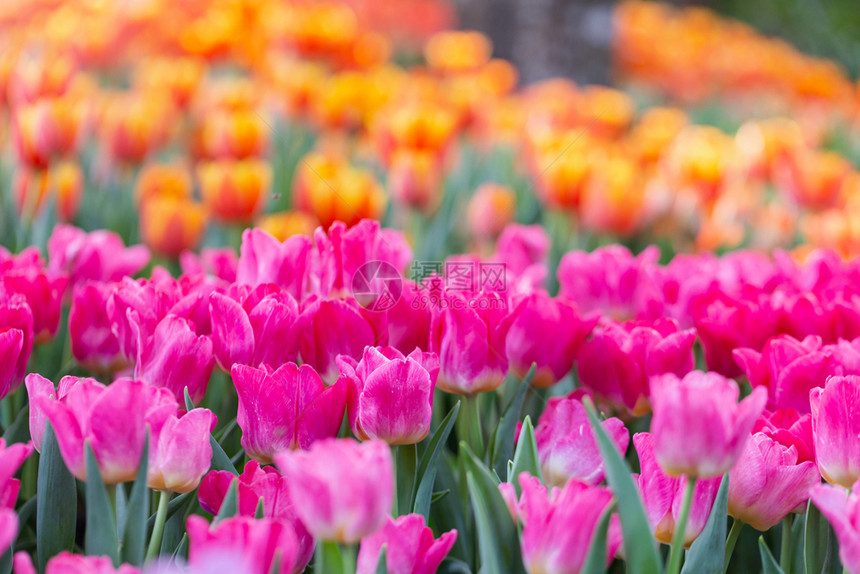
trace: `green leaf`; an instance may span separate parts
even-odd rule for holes
[[[1,555],[0,556],[0,574],[12,574],[13,563],[14,547],[14,543]]]
[[[835,533],[827,520],[811,501],[807,505],[804,553],[804,558],[807,574],[840,574],[842,570],[838,552],[839,548]]]
[[[707,522],[703,531],[695,540],[686,554],[682,574],[722,574],[724,567],[726,537],[729,475],[725,474],[721,481],[720,486]]]
[[[183,392],[186,411],[190,411],[195,408],[190,396],[189,390],[186,385]]]
[[[3,434],[3,438],[7,445],[22,442],[26,442],[30,439],[29,426],[29,406],[26,406],[19,411],[17,416],[10,426],[6,430]]]
[[[461,560],[448,556],[441,564],[437,573],[438,574],[473,574],[467,563]]]
[[[237,494],[238,484],[238,480],[234,479],[229,487],[219,510],[212,523],[213,526],[222,520],[236,515],[238,511],[238,498]]]
[[[763,570],[763,574],[785,574],[777,562],[764,540],[764,536],[759,536],[759,548]]]
[[[611,517],[615,509],[615,503],[613,502],[605,509],[595,530],[584,566],[580,574],[603,574],[606,570],[607,546],[608,529]]]
[[[512,463],[508,468],[507,481],[513,483],[518,496],[521,494],[521,490],[518,478],[522,472],[526,472],[533,476],[538,478],[543,482],[533,425],[529,416],[525,417]]]
[[[214,437],[210,435],[210,444],[212,449],[211,470],[220,470],[227,471],[238,477],[239,474],[229,457],[226,454],[220,444],[216,441]]]
[[[380,551],[379,557],[377,563],[376,574],[388,574],[387,562],[386,555],[386,545],[383,545]]]
[[[450,493],[452,491],[449,489],[444,489],[446,490],[433,492],[433,494],[431,500],[431,505],[442,499]]]
[[[423,515],[426,522],[429,518],[430,509],[432,502],[432,495],[438,467],[438,459],[452,431],[460,409],[460,401],[458,401],[442,421],[430,439],[418,465],[415,476],[415,489],[411,506],[414,513]]]
[[[49,559],[64,550],[70,551],[74,549],[77,514],[77,491],[75,478],[68,470],[61,456],[56,436],[48,421],[43,438],[38,470],[37,485],[36,527],[37,555],[41,571],[43,571]]]
[[[513,458],[516,428],[525,400],[527,392],[530,387],[537,366],[533,364],[515,393],[506,407],[490,440],[490,461],[498,476],[502,476],[505,472],[508,461]]]
[[[795,514],[792,526],[792,561],[793,569],[797,571],[797,574],[805,574],[804,549],[805,543],[804,539],[806,526],[806,514]]]
[[[629,570],[638,574],[659,574],[663,569],[657,547],[638,490],[633,480],[630,468],[618,451],[616,446],[606,433],[598,417],[591,399],[587,397],[583,400],[605,467],[607,481],[618,502],[619,515],[623,536],[627,566]]]
[[[314,568],[314,574],[343,574],[343,566],[341,552],[340,548],[337,543],[318,541],[315,549]]]
[[[459,472],[459,461],[446,448],[439,460],[436,481],[436,488],[443,490],[449,490],[455,495],[444,497],[430,506],[430,517],[428,523],[433,524],[436,531],[443,532],[454,529],[463,534],[458,536],[448,557],[461,559],[467,563],[471,563],[472,557],[472,539],[466,514],[467,508],[459,494],[459,483],[462,482],[466,487],[465,494],[468,494],[463,473]],[[462,477],[458,482],[457,477]]]
[[[414,494],[416,490],[417,450],[417,444],[401,445],[392,448],[396,453],[396,474],[397,488],[396,492],[398,499],[396,508],[399,509],[399,514],[408,514],[414,502]]]
[[[147,485],[148,459],[150,434],[147,432],[142,455],[136,479],[133,485],[130,498],[126,507],[127,511],[122,535],[123,547],[122,557],[124,561],[136,566],[142,566],[145,554],[147,533],[147,517],[149,509],[149,490]]]
[[[501,572],[511,573],[523,571],[523,567],[517,530],[508,508],[499,490],[499,482],[469,448],[465,442],[460,442],[460,450],[467,480],[468,493],[474,514],[478,540],[478,548],[481,567],[480,571],[486,574]]]
[[[87,475],[86,488],[86,517],[85,550],[86,555],[100,556],[105,555],[110,557],[115,566],[119,566],[119,559],[117,531],[115,512],[102,479],[98,465],[92,450],[87,441],[85,445]]]
[[[255,512],[255,518],[259,519],[264,518],[264,500],[262,496],[258,499],[258,503]]]

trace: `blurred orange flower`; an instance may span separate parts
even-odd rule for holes
[[[248,223],[264,208],[271,183],[272,174],[270,166],[265,162],[257,160],[241,160],[239,161],[218,161],[201,163],[197,167],[197,174],[201,195],[206,206],[216,219],[224,223]]]

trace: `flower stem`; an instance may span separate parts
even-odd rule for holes
[[[723,573],[728,571],[730,561],[732,556],[738,539],[743,527],[743,522],[737,519],[734,519],[726,541]]]
[[[684,546],[685,532],[692,502],[695,487],[696,477],[688,476],[684,496],[683,502],[677,522],[676,522],[668,564],[666,571],[667,574],[678,574],[680,570]]]
[[[782,537],[780,553],[780,566],[784,573],[790,574],[792,566],[792,552],[791,543],[793,518],[794,517],[793,513],[789,513],[782,521]]]
[[[166,522],[168,505],[172,495],[171,491],[165,490],[160,492],[159,502],[157,510],[156,517],[146,556],[147,561],[151,560],[158,556],[161,546],[165,522]]]
[[[356,558],[356,544],[342,544],[341,547],[342,569],[341,570],[342,574],[355,574],[357,565]]]
[[[482,458],[484,454],[483,434],[480,416],[479,395],[465,395],[463,406],[465,412],[461,415],[463,423],[464,439],[477,457]]]
[[[398,487],[398,471],[399,447],[396,445],[390,445],[393,467],[393,473],[394,477],[393,484],[393,503],[392,516],[396,518],[399,516]]]

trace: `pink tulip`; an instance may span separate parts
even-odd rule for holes
[[[79,285],[75,288],[69,317],[69,336],[72,354],[77,362],[87,370],[105,374],[116,373],[131,365],[120,352],[119,342],[111,329],[111,322],[106,310],[107,302],[114,290],[113,286],[107,283],[88,282]]]
[[[292,567],[296,562],[297,544],[296,537],[288,525],[268,518],[258,519],[241,516],[228,518],[211,527],[205,519],[199,516],[193,515],[188,518],[186,526],[189,542],[189,562],[193,569],[197,565],[212,563],[209,559],[212,554],[230,557],[240,557],[240,567],[235,571],[244,574],[291,574],[297,571]],[[275,564],[280,566],[273,570]]]
[[[226,283],[232,283],[236,282],[238,264],[239,260],[234,249],[229,247],[223,248],[203,248],[199,255],[189,251],[183,252],[180,256],[180,263],[183,274],[188,275],[209,275]]]
[[[0,399],[4,398],[9,393],[12,388],[12,384],[16,377],[16,370],[18,361],[23,351],[24,337],[23,331],[19,329],[8,329],[4,331],[0,331]]]
[[[16,539],[18,534],[19,524],[18,518],[13,508],[0,508],[0,552],[5,553]]]
[[[356,574],[376,574],[381,549],[385,545],[386,555],[386,565],[388,574],[434,574],[456,541],[458,531],[452,530],[442,534],[438,539],[434,539],[433,531],[425,525],[424,517],[416,514],[408,514],[395,519],[389,517],[385,525],[379,530],[363,539],[359,550]]]
[[[63,297],[68,281],[67,274],[45,270],[38,249],[28,248],[0,267],[0,286],[7,294],[6,298],[16,293],[24,297],[32,313],[34,339],[35,343],[45,343],[55,336],[59,326]]]
[[[0,509],[8,509],[13,510],[15,505],[20,487],[20,481],[14,477],[20,467],[23,463],[32,453],[34,449],[32,443],[15,443],[7,446],[6,441],[0,437]]]
[[[88,232],[68,224],[59,224],[55,226],[47,245],[49,258],[48,271],[68,274],[71,289],[86,281],[107,282],[116,282],[127,276],[133,276],[148,264],[150,257],[149,251],[144,245],[125,246],[120,236],[110,231],[100,230]]]
[[[392,307],[387,310],[389,345],[406,354],[417,348],[424,350],[429,349],[429,341],[428,337],[431,323],[431,315],[430,306],[423,303],[425,295],[419,285],[404,278],[400,298]]]
[[[820,483],[820,475],[814,462],[810,460],[800,460],[796,446],[783,444],[766,433],[759,432],[753,434],[741,456],[729,475],[729,490],[728,511],[730,515],[760,531],[765,531],[776,525],[786,516],[808,500],[810,487]]]
[[[653,322],[631,322],[620,324],[610,320],[603,321],[592,333],[592,338],[583,345],[578,357],[577,370],[582,386],[592,391],[602,400],[617,408],[630,412],[637,417],[651,411],[649,381],[652,376],[669,373],[682,377],[694,368],[693,346],[695,339],[695,331],[691,329],[681,331],[673,320],[659,319]]]
[[[805,461],[815,461],[814,436],[812,426],[812,417],[810,413],[801,415],[793,409],[782,409],[775,411],[764,411],[754,426],[752,433],[762,432],[785,446],[792,446],[796,449],[798,462]]]
[[[64,551],[49,559],[44,574],[140,574],[142,570],[129,564],[123,564],[115,568],[110,558],[106,556],[89,556],[74,554],[68,551]],[[36,574],[36,570],[28,553],[21,551],[14,554],[13,569],[15,574]]]
[[[517,508],[518,517],[522,524],[521,546],[523,562],[529,574],[539,574],[550,572],[561,574],[578,574],[583,568],[599,521],[612,499],[612,492],[606,487],[594,486],[572,479],[561,489],[553,489],[550,494],[537,478],[522,472],[519,477],[522,493]],[[622,540],[618,516],[611,518],[607,541],[607,565],[620,547]]]
[[[0,291],[0,332],[4,338],[4,347],[9,351],[9,355],[4,355],[4,361],[11,362],[4,365],[2,377],[4,381],[8,378],[10,389],[15,389],[20,385],[27,371],[27,366],[32,350],[34,342],[34,331],[33,314],[24,296],[17,294],[5,294]],[[20,349],[16,355],[13,351],[17,348],[15,331],[19,331],[21,335],[21,342]],[[14,362],[11,355],[15,355]]]
[[[828,482],[850,488],[860,477],[860,443],[857,439],[860,434],[860,394],[860,377],[854,375],[829,377],[821,387],[812,390],[810,394],[810,402],[817,463],[822,477]]]
[[[681,379],[672,374],[660,375],[652,378],[651,393],[654,414],[651,425],[656,459],[665,473],[671,476],[683,475],[704,478],[719,476],[728,471],[741,455],[751,430],[762,410],[767,399],[767,392],[761,388],[754,389],[752,394],[738,403],[739,389],[734,381],[712,372],[693,371]]]
[[[547,271],[547,263],[551,242],[544,228],[538,224],[529,226],[516,224],[508,224],[497,239],[497,250],[492,259],[504,263],[506,273],[510,273],[515,285],[526,283],[534,290],[539,289],[545,278]]]
[[[151,432],[148,471],[148,487],[155,490],[166,490],[178,493],[189,492],[197,488],[202,478],[210,468],[212,453],[210,442],[210,433],[216,422],[214,414],[206,409],[196,408],[179,417],[175,413],[171,413],[165,418],[156,422],[154,414],[147,417]],[[175,403],[171,410],[176,411]]]
[[[301,331],[300,352],[302,361],[314,367],[326,383],[331,384],[337,379],[339,372],[336,359],[339,354],[357,358],[361,357],[365,347],[387,345],[387,325],[384,314],[363,309],[354,299],[319,299],[311,298],[304,307],[297,328]]]
[[[542,474],[548,485],[562,487],[572,478],[591,484],[598,484],[604,479],[604,465],[593,434],[586,411],[581,401],[584,394],[582,391],[575,391],[568,398],[554,397],[549,400],[535,430],[535,435]],[[623,455],[629,443],[629,434],[622,421],[617,418],[610,418],[602,422],[603,427]]]
[[[38,381],[35,377],[27,382],[32,398],[31,428],[41,415],[50,421],[58,440],[60,452],[69,470],[80,480],[86,481],[85,443],[89,443],[106,484],[114,484],[135,479],[141,457],[146,431],[147,417],[151,410],[163,409],[166,402],[176,411],[176,404],[167,392],[127,379],[119,379],[107,387],[91,379],[64,379],[66,388],[60,390],[56,399],[44,393],[44,381]]]
[[[828,485],[817,485],[810,492],[811,500],[832,525],[839,543],[839,556],[845,571],[851,574],[860,574],[860,493],[860,485],[855,484],[850,493],[839,487]]]
[[[510,315],[505,347],[511,370],[517,377],[523,378],[534,362],[538,366],[531,384],[542,388],[549,387],[567,376],[582,345],[598,321],[597,315],[587,318],[580,317],[575,304],[564,299],[551,298],[545,291],[538,291],[523,298],[516,306]]]
[[[432,415],[433,394],[438,373],[438,359],[433,353],[424,353],[417,349],[405,357],[400,351],[391,347],[382,348],[366,347],[361,360],[357,362],[349,357],[339,357],[338,362],[342,375],[349,386],[348,405],[348,417],[354,435],[361,440],[378,439],[393,445],[419,443],[429,432]]]
[[[87,389],[99,389],[104,386],[94,379],[71,376],[63,376],[56,388],[51,381],[36,373],[32,373],[27,376],[25,380],[30,405],[29,410],[29,422],[30,434],[35,450],[41,453],[41,447],[47,420],[46,414],[36,399],[41,396],[62,401],[71,388],[75,386],[79,381],[86,381]]]
[[[657,539],[666,544],[671,544],[680,514],[688,478],[684,476],[676,478],[664,474],[655,456],[655,436],[649,433],[637,433],[632,437],[639,458],[641,472],[636,479],[650,525]],[[684,545],[688,547],[703,530],[709,516],[720,485],[721,477],[703,480],[697,480],[684,533]]]
[[[231,372],[238,396],[237,422],[242,431],[242,445],[248,457],[270,464],[277,452],[286,449],[307,449],[316,440],[336,436],[343,420],[348,390],[346,382],[339,382],[327,388],[315,370],[309,365],[298,366],[294,363],[288,363],[275,370],[264,365],[258,368],[235,364]]]
[[[108,300],[105,308],[111,323],[111,328],[119,343],[121,353],[132,363],[136,361],[138,356],[138,339],[141,334],[152,335],[160,322],[181,297],[180,289],[173,280],[139,279],[124,278],[118,285]]]
[[[501,385],[508,368],[505,347],[508,325],[506,318],[508,312],[506,303],[499,294],[494,292],[466,293],[453,292],[443,295],[433,307],[430,336],[430,350],[438,354],[440,362],[439,388],[448,392],[468,395],[495,390]]]
[[[289,294],[270,285],[262,285],[247,294],[241,304],[229,296],[214,292],[209,297],[214,353],[219,366],[227,372],[235,363],[256,366],[264,363],[274,368],[297,359],[299,348],[299,336],[296,324],[299,314],[298,304]]]
[[[212,342],[208,336],[197,336],[190,321],[174,315],[168,315],[158,323],[152,335],[146,336],[140,324],[139,317],[133,310],[130,314],[133,327],[138,328],[137,359],[135,370],[135,378],[143,381],[150,385],[169,389],[180,402],[184,402],[184,389],[187,387],[193,403],[198,404],[205,394],[214,365]]]
[[[249,285],[253,287],[268,283],[275,284],[290,293],[296,300],[300,300],[305,292],[308,267],[308,259],[311,247],[311,238],[300,235],[292,236],[282,243],[261,229],[246,229],[243,233],[236,275],[236,282],[241,285]]]
[[[294,571],[301,571],[310,561],[315,547],[314,540],[296,514],[290,501],[288,481],[272,466],[260,467],[258,462],[251,460],[245,466],[243,473],[238,477],[237,494],[238,514],[251,517],[255,516],[259,501],[263,500],[263,513],[264,517],[280,521],[291,525],[296,535],[298,546]],[[201,507],[212,515],[216,515],[220,509],[231,483],[237,478],[229,471],[212,471],[205,476],[201,482],[198,496]]]
[[[618,245],[599,248],[592,252],[572,251],[562,257],[557,273],[560,286],[560,295],[576,302],[581,312],[586,313],[596,311],[620,320],[633,319],[656,319],[663,315],[664,298],[658,274],[659,249],[651,246],[637,256],[633,256],[627,248]]]
[[[275,456],[277,464],[290,484],[290,497],[297,515],[317,540],[353,544],[382,527],[392,508],[394,482],[393,463],[389,446],[382,441],[372,440],[361,443],[348,439],[326,439],[313,444],[308,451],[285,451]]]

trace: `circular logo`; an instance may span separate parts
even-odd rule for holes
[[[387,262],[374,260],[361,265],[353,275],[351,286],[353,296],[360,305],[366,309],[373,311],[382,312],[386,311],[395,305],[399,300],[402,294],[402,276],[395,267]]]

